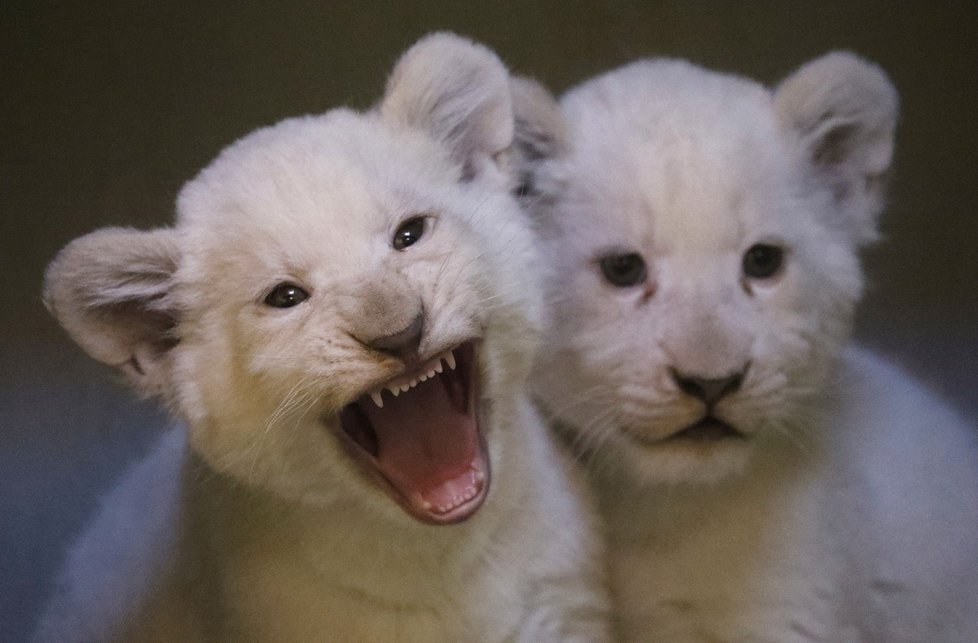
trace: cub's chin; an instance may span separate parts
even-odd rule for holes
[[[393,378],[372,387],[340,411],[338,424],[341,443],[369,480],[380,487],[411,516],[422,522],[438,525],[454,524],[470,518],[483,504],[489,489],[491,475],[483,428],[483,414],[480,407],[479,346],[475,340],[470,340],[433,355]]]
[[[752,451],[752,439],[735,425],[712,415],[707,415],[691,423],[679,426],[671,430],[654,434],[626,426],[620,427],[606,448],[614,451],[614,457],[629,475],[642,482],[651,484],[692,482],[697,483],[716,483],[740,474],[745,469]]]

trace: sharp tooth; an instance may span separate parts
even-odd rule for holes
[[[371,391],[370,396],[374,403],[379,407],[383,408],[383,402],[382,395],[380,391]]]
[[[400,391],[400,387],[396,387],[386,386],[387,390],[391,392],[395,397],[399,395]]]
[[[449,368],[453,370],[456,368],[456,362],[452,351],[448,351],[445,357],[445,360]]]

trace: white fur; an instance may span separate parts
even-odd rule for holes
[[[846,344],[863,279],[856,250],[875,237],[885,175],[892,159],[897,94],[880,69],[849,54],[836,52],[805,65],[773,91],[744,78],[713,73],[677,60],[644,60],[597,77],[570,91],[558,106],[565,122],[549,137],[538,133],[554,120],[540,96],[517,92],[517,123],[531,121],[535,134],[522,136],[524,181],[549,264],[553,318],[533,380],[541,402],[570,442],[586,453],[609,529],[613,592],[622,635],[629,641],[978,641],[978,432],[937,397],[885,362]],[[715,413],[746,436],[719,442],[668,441],[668,437],[702,417],[705,404],[682,391],[669,370],[715,379],[747,368],[741,389],[718,402]],[[633,287],[615,287],[603,278],[598,259],[612,251],[641,253],[648,266],[648,279]],[[748,278],[741,269],[744,253],[757,242],[786,247],[785,268],[770,279]]]
[[[606,627],[600,550],[584,496],[523,392],[541,321],[530,234],[509,189],[506,152],[514,135],[506,71],[488,49],[441,33],[422,40],[403,56],[377,109],[363,114],[341,109],[260,129],[229,147],[180,193],[176,227],[149,232],[101,230],[69,244],[48,270],[45,300],[75,339],[95,358],[119,367],[139,390],[164,398],[187,425],[164,438],[155,452],[120,483],[69,557],[61,584],[39,629],[38,640],[195,640],[524,641],[603,640]],[[336,412],[368,388],[401,372],[400,360],[377,353],[354,338],[365,328],[381,334],[402,328],[420,299],[427,317],[420,353],[480,336],[483,425],[492,473],[489,497],[473,516],[460,524],[433,527],[408,516],[348,455],[339,441]],[[401,222],[422,213],[433,221],[422,240],[402,253],[391,249],[391,236]],[[285,279],[302,285],[312,296],[297,307],[278,310],[262,304],[267,291]]]

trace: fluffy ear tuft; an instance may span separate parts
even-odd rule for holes
[[[170,292],[179,256],[175,231],[167,229],[145,232],[120,228],[106,228],[76,239],[66,246],[51,263],[46,271],[43,297],[45,304],[69,334],[89,355],[102,362],[120,369],[137,388],[147,394],[166,395],[169,350],[177,343],[172,331],[178,319]]]
[[[435,33],[423,38],[402,55],[388,81],[385,95],[380,104],[381,116],[390,121],[422,129],[447,146],[454,157],[463,164],[463,175],[468,179],[486,169],[488,163],[498,163],[513,141],[513,118],[507,71],[496,55],[485,47],[450,33]]]
[[[891,165],[894,145],[894,133],[898,112],[897,91],[881,68],[848,52],[833,52],[807,63],[781,83],[774,93],[775,108],[782,125],[796,141],[819,178],[829,184],[857,242],[875,240],[878,214],[882,208],[886,175]]]
[[[568,136],[565,123],[559,105],[547,89],[534,80],[523,77],[512,77],[511,88],[515,121],[515,164],[519,180],[517,196],[538,198],[536,171],[542,161],[560,156],[568,150]]]

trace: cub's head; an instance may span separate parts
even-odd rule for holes
[[[744,78],[718,74],[675,60],[642,61],[608,73],[571,90],[556,107],[538,88],[516,80],[518,139],[522,148],[523,195],[532,208],[543,239],[553,317],[534,382],[542,403],[582,446],[607,452],[645,480],[714,480],[741,469],[755,446],[770,440],[796,440],[845,337],[863,284],[857,249],[875,238],[884,180],[891,161],[898,98],[880,69],[850,54],[833,53],[805,65],[772,91]]]
[[[483,502],[505,433],[498,424],[511,410],[526,379],[539,325],[527,225],[509,191],[507,152],[514,133],[507,71],[489,50],[446,33],[421,40],[401,58],[376,109],[363,113],[340,109],[322,115],[291,119],[255,132],[230,146],[180,192],[176,226],[147,232],[116,228],[97,231],[70,243],[48,268],[45,301],[74,339],[92,356],[121,370],[138,389],[164,398],[187,422],[192,446],[214,469],[300,502],[366,507],[400,521],[407,514],[426,523],[447,524],[468,518]]]

